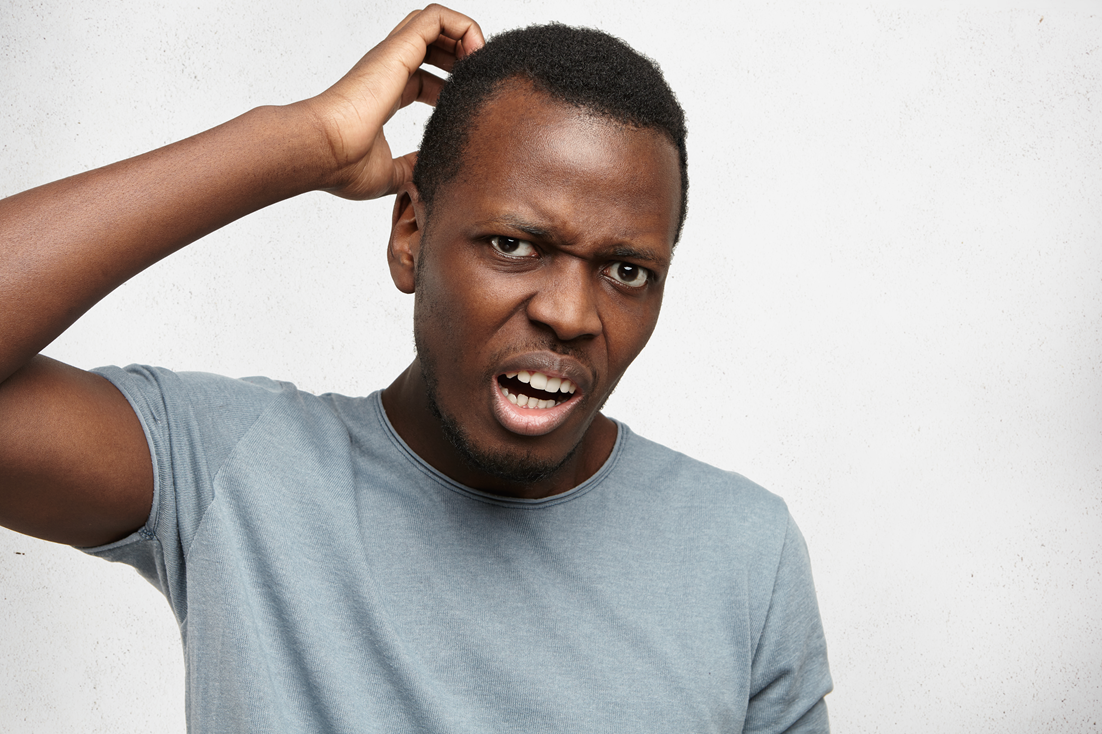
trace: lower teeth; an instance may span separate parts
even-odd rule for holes
[[[511,394],[507,389],[502,388],[503,393],[511,403],[531,409],[544,409],[556,406],[558,402],[553,400],[541,400],[523,395],[517,395]]]

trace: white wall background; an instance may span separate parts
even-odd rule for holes
[[[836,732],[1083,732],[1102,730],[1102,2],[1037,2],[928,9],[913,5],[639,2],[504,2],[465,3],[487,32],[550,19],[611,29],[661,62],[690,117],[691,212],[656,335],[608,407],[642,434],[757,480],[786,498],[810,543],[836,684],[829,702]],[[0,13],[0,196],[129,156],[217,124],[253,106],[311,96],[336,79],[406,12],[398,2],[97,1],[5,0]],[[316,193],[283,204],[226,228],[126,285],[87,315],[46,353],[83,367],[134,361],[237,375],[268,374],[313,390],[363,394],[384,385],[411,359],[410,300],[391,287],[383,261],[390,202],[354,204]],[[9,732],[184,731],[178,631],[164,599],[131,570],[0,530],[0,729]],[[415,148],[425,113],[403,112],[390,126],[395,150]]]

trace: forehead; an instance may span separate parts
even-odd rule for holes
[[[552,227],[565,239],[600,235],[606,238],[660,240],[672,251],[681,196],[677,150],[662,132],[632,127],[556,100],[521,81],[504,84],[483,107],[468,135],[458,175],[442,187],[437,197],[451,209],[460,208],[470,215],[518,217]]]

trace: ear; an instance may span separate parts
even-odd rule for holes
[[[416,188],[412,183],[405,183],[399,190],[396,196],[392,218],[392,226],[387,253],[388,262],[393,282],[399,290],[405,293],[413,293],[417,263],[425,217],[425,212]]]

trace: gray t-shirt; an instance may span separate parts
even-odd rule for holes
[[[130,400],[147,434],[154,465],[155,495],[151,516],[140,532],[88,553],[133,565],[166,595],[182,629],[187,675],[186,712],[191,732],[650,732],[827,731],[824,696],[832,687],[806,547],[782,500],[735,473],[727,473],[645,440],[620,423],[615,448],[601,471],[572,491],[541,500],[508,500],[464,487],[439,473],[414,454],[391,427],[377,393],[365,398],[310,394],[262,377],[244,380],[136,366],[100,369]]]

